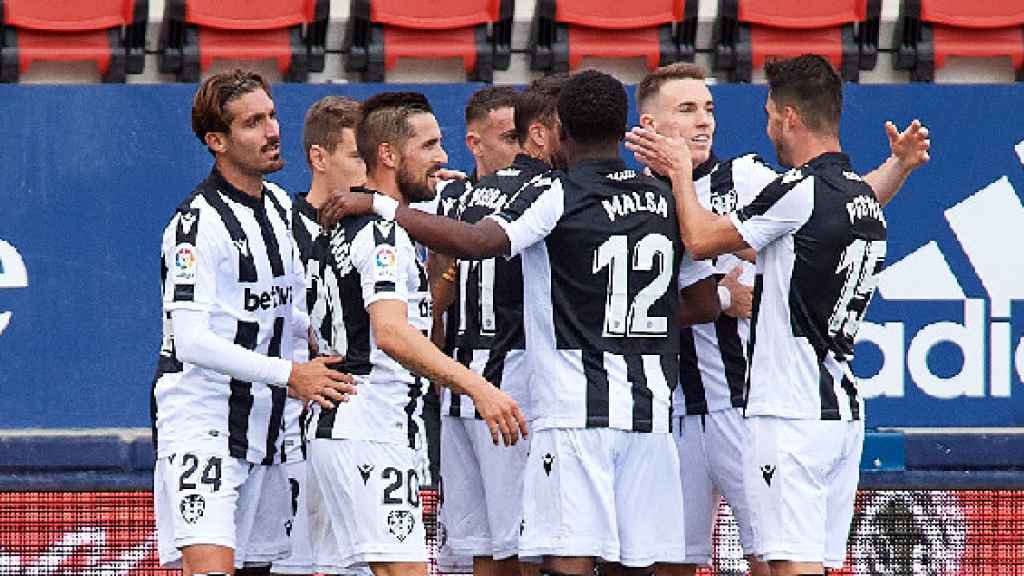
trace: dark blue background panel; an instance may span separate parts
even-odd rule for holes
[[[190,131],[190,109],[194,85],[73,86],[0,85],[0,377],[0,428],[148,426],[148,398],[159,342],[159,237],[172,210],[210,170],[211,158]],[[918,172],[885,211],[889,222],[889,264],[862,329],[855,368],[869,394],[868,424],[874,426],[1024,426],[1024,345],[1024,277],[1016,254],[1024,243],[1024,210],[1018,190],[1024,181],[1016,146],[1024,139],[1023,86],[851,85],[847,89],[842,138],[858,172],[868,172],[889,154],[882,122],[892,119],[902,127],[915,117],[924,120],[933,133],[934,161]],[[754,150],[774,163],[774,151],[764,132],[764,86],[725,85],[713,87],[718,113],[717,152],[721,158]],[[309,181],[300,145],[303,113],[312,102],[329,93],[364,98],[383,87],[356,85],[279,85],[273,92],[280,114],[286,167],[271,178],[292,192],[304,190]],[[463,105],[476,84],[413,86],[427,93],[436,109],[453,168],[473,170],[463,142]]]

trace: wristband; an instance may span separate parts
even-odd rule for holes
[[[731,305],[731,294],[729,290],[724,286],[719,285],[717,289],[718,293],[718,297],[720,302],[721,310],[727,310]]]
[[[372,202],[372,209],[375,214],[387,220],[394,220],[399,203],[395,199],[375,192]]]

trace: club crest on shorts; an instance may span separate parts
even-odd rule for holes
[[[192,524],[196,522],[204,515],[205,507],[205,499],[200,494],[192,494],[184,497],[180,503],[180,510],[182,517],[187,523]]]
[[[368,482],[370,475],[375,467],[371,464],[363,464],[357,466],[358,469],[365,486]]]
[[[387,523],[389,532],[400,542],[403,542],[413,531],[415,524],[415,518],[409,511],[403,510],[397,510],[388,512]]]
[[[549,476],[551,472],[554,458],[552,454],[546,453],[543,457],[543,465],[546,475]]]
[[[771,486],[771,482],[776,469],[775,465],[763,465],[760,469],[764,480],[769,487]]]

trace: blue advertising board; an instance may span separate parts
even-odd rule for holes
[[[145,426],[149,424],[149,392],[160,341],[159,236],[173,209],[208,172],[212,159],[189,130],[192,85],[95,86],[0,86],[0,350],[0,428],[79,428]],[[891,119],[902,127],[917,116],[931,128],[934,149],[932,163],[917,172],[886,210],[889,227],[888,269],[879,277],[879,290],[861,328],[855,370],[868,396],[868,426],[1024,426],[1024,274],[1017,254],[1024,242],[1024,208],[1016,187],[1024,186],[1024,116],[1018,112],[1024,93],[1021,86],[851,85],[847,88],[842,140],[859,173],[870,171],[889,155],[882,122]],[[718,112],[717,153],[721,157],[753,151],[774,162],[774,151],[764,132],[764,86],[722,85],[713,88]],[[301,145],[302,114],[314,100],[331,93],[365,98],[382,86],[354,85],[278,85],[275,89],[287,167],[270,178],[294,193],[309,186]],[[463,142],[463,106],[475,84],[414,86],[428,94],[439,116],[452,168],[473,169]]]

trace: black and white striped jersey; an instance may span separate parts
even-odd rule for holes
[[[510,259],[496,258],[475,261],[459,260],[455,348],[453,357],[511,396],[530,418],[528,390],[531,372],[526,360],[523,309],[523,282],[521,258],[517,256]],[[531,179],[551,169],[545,162],[520,153],[510,166],[481,179],[474,185],[465,189],[455,208],[459,219],[473,224],[502,209]],[[442,392],[442,414],[462,418],[480,418],[469,396],[455,393],[446,387]]]
[[[847,420],[862,418],[862,401],[848,363],[852,357],[855,335],[873,294],[886,253],[886,220],[873,191],[851,168],[848,157],[841,153],[825,153],[777,178],[748,205],[732,215],[732,221],[746,242],[758,252],[750,342],[751,360],[748,382],[746,414],[801,419]]]
[[[408,445],[412,448],[419,448],[416,438],[422,427],[422,398],[426,391],[427,381],[412,373],[377,347],[366,307],[380,300],[400,300],[408,305],[408,323],[428,336],[431,325],[431,305],[425,269],[416,257],[415,247],[405,231],[393,221],[374,216],[346,217],[326,236],[320,238],[327,244],[322,268],[324,277],[336,277],[337,283],[327,282],[328,309],[336,320],[333,342],[327,352],[346,357],[339,369],[357,376],[359,393],[330,411],[313,405],[307,438],[357,439]]]
[[[747,367],[747,342],[749,334],[749,320],[735,318],[724,313],[714,322],[683,328],[680,335],[680,386],[673,395],[673,414],[696,415],[743,406]],[[709,159],[694,169],[693,177],[695,190],[699,201],[704,207],[719,215],[728,215],[749,202],[779,175],[760,158],[751,153],[720,162],[713,154]],[[736,267],[742,269],[741,280],[752,284],[756,266],[731,254],[724,254],[710,261],[718,281]]]
[[[682,251],[672,193],[663,183],[630,169],[619,159],[580,162],[567,173],[554,172],[538,178],[525,188],[499,213],[492,216],[507,233],[513,255],[522,255],[527,353],[536,377],[530,382],[534,429],[557,428],[607,427],[638,432],[670,432],[670,393],[678,381],[677,281]]]
[[[454,219],[459,219],[459,198],[472,188],[475,178],[468,180],[454,180],[441,182],[438,186],[436,198],[435,214]],[[445,337],[443,351],[448,356],[453,356],[460,319],[459,315],[458,294],[456,294],[456,298],[446,310],[433,310],[434,314],[443,314]],[[446,405],[442,403],[441,414],[447,414]],[[446,395],[446,387],[441,392]]]
[[[286,385],[297,340],[295,335],[305,331],[306,321],[302,301],[304,281],[291,234],[291,200],[283,190],[266,182],[261,200],[251,197],[232,186],[215,169],[178,208],[165,230],[162,238],[163,340],[153,392],[153,402],[158,458],[201,444],[227,455],[266,465],[281,460],[281,428],[286,396]],[[211,336],[264,355],[278,377],[276,382],[243,381],[230,375],[178,360],[171,314],[182,309],[206,313]]]

